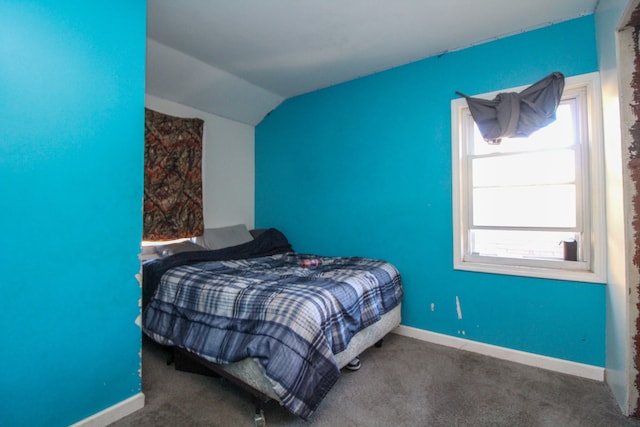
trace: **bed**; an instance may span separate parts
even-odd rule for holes
[[[180,357],[195,361],[242,386],[251,392],[256,402],[256,425],[265,423],[261,403],[274,399],[295,415],[307,421],[340,376],[340,370],[364,350],[381,341],[384,336],[400,324],[401,301],[403,293],[400,275],[395,267],[388,262],[358,257],[327,257],[295,253],[283,233],[273,228],[255,233],[249,240],[233,246],[214,248],[185,244],[183,250],[143,263],[143,332],[157,343],[175,348]]]

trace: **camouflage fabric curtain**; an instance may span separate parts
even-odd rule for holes
[[[143,240],[152,241],[160,241],[202,235],[204,230],[202,191],[202,140],[204,121],[196,118],[187,119],[170,116],[145,108],[144,191],[143,216]]]

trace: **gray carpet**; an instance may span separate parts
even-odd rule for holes
[[[623,417],[606,384],[539,369],[428,343],[390,333],[381,348],[372,348],[361,354],[362,368],[357,372],[343,371],[341,378],[308,422],[298,419],[273,402],[266,405],[265,412],[267,426],[556,426],[640,426],[640,420]],[[113,427],[142,426],[254,426],[253,405],[250,396],[224,380],[177,371],[166,363],[166,352],[148,340],[143,341],[143,390],[147,402],[143,409],[115,423]]]

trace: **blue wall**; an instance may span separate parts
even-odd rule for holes
[[[359,255],[386,259],[397,265],[403,276],[406,294],[403,307],[403,325],[553,357],[604,367],[605,333],[605,294],[603,285],[453,271],[452,249],[451,102],[457,90],[473,95],[532,83],[556,70],[568,76],[597,71],[594,17],[589,16],[424,60],[288,100],[262,121],[256,129],[256,227],[279,227],[289,237],[296,251],[336,255]],[[461,303],[462,319],[457,319],[456,296]]]
[[[145,0],[101,2],[56,0],[3,0],[0,4],[0,227],[2,231],[0,250],[0,326],[3,350],[0,354],[0,426],[66,426],[140,393],[140,330],[134,322],[139,313],[140,288],[134,276],[139,270],[138,254],[142,228],[141,215],[143,176],[144,93],[146,26],[146,4]]]

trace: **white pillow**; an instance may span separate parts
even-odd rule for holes
[[[237,245],[251,241],[253,238],[244,224],[239,224],[231,226],[205,229],[204,235],[196,238],[195,243],[208,249],[219,249]]]

